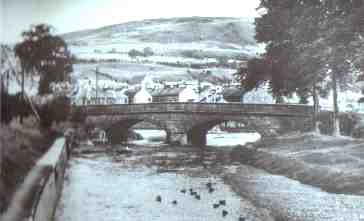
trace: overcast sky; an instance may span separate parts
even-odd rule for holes
[[[78,30],[94,28],[131,21],[155,18],[184,17],[194,16],[219,17],[255,17],[258,15],[255,9],[258,5],[260,0],[0,0],[0,24],[3,19],[3,26],[0,31],[4,42],[11,43],[19,40],[21,32],[29,28],[31,24],[46,23],[53,25],[56,29],[57,33],[64,33]],[[1,7],[1,1],[4,6]]]

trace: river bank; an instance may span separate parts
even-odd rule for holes
[[[364,147],[363,140],[355,139],[348,137],[333,137],[311,133],[307,134],[299,134],[292,136],[282,137],[269,141],[260,142],[246,146],[242,146],[234,149],[232,155],[236,161],[261,169],[273,174],[282,175],[309,185],[317,187],[331,193],[364,195]]]
[[[272,216],[278,221],[359,221],[364,221],[364,197],[351,195],[339,194],[331,194],[319,189],[279,175],[274,175],[250,166],[238,166],[236,170],[225,173],[225,181],[240,195],[245,198],[250,200],[256,207],[264,208],[271,212]]]
[[[56,138],[58,133],[50,131],[42,131],[35,127],[31,121],[26,120],[23,125],[14,122],[7,126],[2,126],[0,129],[0,135],[2,156],[0,186],[0,214],[6,210],[15,192],[23,182],[28,173],[38,160],[48,149]]]
[[[362,140],[357,140],[346,137],[333,137],[314,134],[302,134],[300,135],[281,137],[277,139],[235,148],[231,153],[235,162],[242,163],[234,169],[223,171],[225,181],[240,195],[250,200],[256,206],[268,209],[277,220],[298,220],[303,221],[310,220],[364,220],[363,174],[363,147]]]

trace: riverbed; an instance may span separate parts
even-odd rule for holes
[[[68,168],[62,197],[56,213],[56,221],[130,220],[143,221],[156,220],[188,221],[201,220],[258,220],[287,220],[310,221],[345,220],[364,221],[364,197],[357,195],[328,193],[317,187],[306,185],[278,174],[274,175],[264,170],[249,166],[249,162],[245,162],[243,157],[238,157],[233,146],[219,146],[202,148],[192,147],[170,146],[162,144],[156,137],[156,132],[150,132],[150,140],[139,141],[129,146],[133,153],[125,154],[117,147],[84,145],[74,152]],[[227,143],[221,134],[211,134],[209,139],[213,138],[221,144]],[[258,165],[264,165],[270,160],[260,156]],[[231,134],[225,137],[229,140],[236,139],[237,134]],[[213,192],[207,187],[208,182],[212,184]],[[283,169],[292,164],[288,163],[281,166]],[[225,205],[219,204],[222,199]],[[317,141],[311,144],[317,146]]]
[[[272,220],[268,215],[262,212],[247,200],[243,199],[232,190],[229,185],[225,184],[223,179],[211,171],[218,171],[224,168],[233,167],[230,163],[229,155],[222,150],[210,149],[203,150],[191,147],[172,147],[158,144],[146,146],[129,146],[133,150],[132,154],[121,154],[111,147],[101,147],[83,146],[82,149],[87,150],[86,154],[80,153],[74,156],[69,163],[62,198],[56,214],[56,221],[79,221],[83,220],[94,221],[111,221],[115,220],[136,221],[141,220],[182,221],[207,220],[211,221],[218,220],[238,220],[242,217],[246,220]],[[211,189],[207,186],[211,183]],[[156,199],[160,196],[160,202]]]

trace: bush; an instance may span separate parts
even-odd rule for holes
[[[151,47],[147,47],[143,49],[144,56],[147,57],[155,55],[154,54],[154,53]]]
[[[71,113],[70,120],[72,123],[81,124],[85,122],[86,117],[85,115],[80,108],[75,108]]]
[[[139,51],[135,49],[133,49],[128,52],[129,57],[134,58],[139,57],[143,57],[144,55],[144,53]]]
[[[53,123],[58,123],[64,121],[66,121],[69,115],[70,111],[70,102],[69,98],[62,96],[61,97],[57,97],[55,98],[51,101],[41,107],[40,108],[39,112],[41,120],[40,119],[40,124],[42,127],[47,129],[51,127]]]
[[[4,91],[2,91],[1,96],[2,105],[1,106],[1,117],[2,123],[6,124],[6,125],[10,123],[12,119],[13,119],[21,115],[22,113],[24,117],[28,116],[32,113],[31,108],[28,102],[24,102],[22,98],[21,99],[21,94],[19,93],[15,95],[10,95],[8,94]]]

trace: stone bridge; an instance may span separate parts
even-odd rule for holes
[[[177,142],[184,145],[202,146],[206,145],[206,135],[209,130],[217,125],[227,121],[233,121],[242,122],[247,126],[261,134],[262,137],[270,137],[292,131],[303,131],[312,128],[312,119],[313,107],[304,105],[260,104],[251,104],[229,103],[216,104],[202,103],[150,103],[148,104],[110,105],[96,105],[79,107],[86,116],[86,123],[102,129],[106,130],[110,141],[115,144],[127,140],[128,130],[134,125],[140,122],[145,121],[153,124],[166,131],[167,137],[167,142],[173,143]]]

